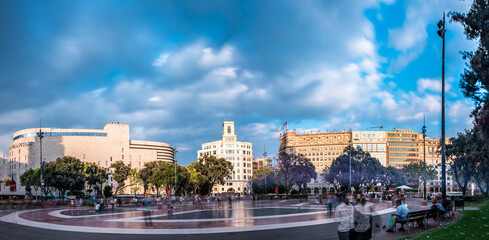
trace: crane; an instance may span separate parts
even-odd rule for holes
[[[381,132],[384,127],[382,126],[384,125],[379,125],[381,126],[369,127],[369,129],[371,129],[378,128]]]

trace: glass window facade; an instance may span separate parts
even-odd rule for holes
[[[107,133],[103,133],[85,132],[43,132],[43,136],[45,137],[52,136],[99,136],[106,137],[107,135]],[[14,140],[26,137],[33,137],[37,136],[38,133],[27,133],[29,134],[24,134],[15,136],[13,139]]]

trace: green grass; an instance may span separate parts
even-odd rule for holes
[[[411,239],[415,240],[422,239],[489,239],[489,203],[486,203],[480,206],[478,210],[467,210],[460,212],[460,218],[457,222],[433,231],[408,238],[405,239]]]
[[[467,207],[478,207],[482,205],[487,202],[488,202],[488,199],[484,198],[483,199],[479,199],[476,201],[470,201],[470,202],[468,201],[464,202],[464,206]]]

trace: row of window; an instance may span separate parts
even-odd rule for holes
[[[404,134],[392,133],[388,133],[388,137],[411,137],[415,138],[418,136],[415,134]]]
[[[416,152],[419,150],[416,148],[389,148],[389,151],[412,151]]]
[[[364,134],[366,133],[362,134],[362,138],[376,138],[376,134]],[[380,138],[384,138],[384,135],[383,134],[379,134],[378,138],[379,137]],[[359,138],[359,134],[357,132],[355,135],[355,138]]]
[[[389,146],[418,146],[418,144],[416,143],[408,143],[398,142],[394,142],[392,143],[388,143]]]
[[[103,137],[107,136],[107,133],[103,133],[85,132],[43,132],[42,134],[44,137],[49,136],[105,136]],[[38,133],[29,133],[27,134],[23,134],[15,136],[13,139],[14,140],[26,137],[33,137],[38,136]]]
[[[389,153],[389,156],[399,156],[412,157],[416,157],[419,155],[416,153]]]
[[[311,138],[307,137],[306,139],[306,137],[300,138],[299,136],[299,141],[303,141],[302,140],[306,141],[306,140],[308,141],[313,140],[317,141],[318,139],[318,137],[314,137],[314,140],[311,136]],[[341,139],[341,136],[330,136],[328,139]],[[325,140],[327,139],[326,137],[322,137],[322,139],[321,138],[320,136],[319,139],[320,140]],[[349,137],[347,136],[345,136],[345,139],[349,139]],[[293,141],[293,138],[292,138],[288,141]]]

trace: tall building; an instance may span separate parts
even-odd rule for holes
[[[317,173],[322,173],[324,168],[331,165],[333,160],[343,153],[343,150],[348,146],[352,146],[352,132],[343,130],[342,132],[322,132],[297,134],[295,129],[292,131],[286,131],[280,135],[280,143],[279,152],[284,152],[288,154],[301,154],[310,159],[315,168]]]
[[[256,170],[262,168],[272,169],[272,159],[268,158],[253,158],[253,170]]]
[[[130,164],[134,168],[142,168],[145,162],[158,160],[162,161],[173,162],[174,150],[169,144],[161,142],[155,142],[134,140],[130,140],[128,124],[113,123],[109,122],[101,130],[95,129],[74,129],[34,128],[21,130],[13,134],[13,141],[9,149],[9,172],[17,183],[20,175],[30,168],[34,169],[40,166],[40,139],[38,136],[40,129],[43,133],[42,144],[42,155],[43,161],[49,162],[61,157],[68,156],[76,157],[83,162],[92,162],[104,167],[109,168],[111,164],[117,161],[122,161],[126,164]]]
[[[388,166],[387,149],[386,147],[387,143],[387,139],[384,131],[352,131],[353,141],[353,146],[356,148],[360,148],[364,151],[369,152],[371,156],[379,160],[383,166]]]
[[[237,141],[237,137],[235,134],[235,127],[233,121],[225,121],[222,125],[223,134],[221,140],[205,143],[202,144],[202,149],[197,152],[197,157],[199,158],[212,155],[218,158],[223,158],[232,163],[233,167],[233,171],[231,179],[227,180],[225,184],[214,186],[213,193],[220,193],[229,191],[243,193],[251,193],[252,165],[252,144],[248,142],[241,142]]]
[[[388,166],[392,166],[400,168],[405,165],[407,165],[412,162],[419,162],[422,158],[419,153],[419,132],[414,132],[408,129],[394,129],[391,131],[386,131],[387,136],[388,148]]]

